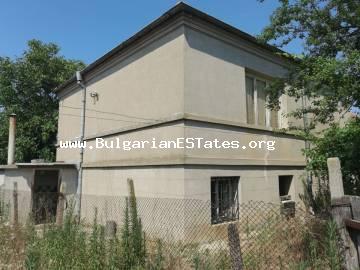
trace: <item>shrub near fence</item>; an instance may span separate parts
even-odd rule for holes
[[[82,220],[80,224],[75,219],[70,202],[68,202],[62,227],[51,223],[33,226],[31,222],[15,230],[8,222],[1,222],[0,237],[0,255],[1,269],[6,265],[11,265],[10,270],[22,266],[28,269],[232,269],[234,261],[228,246],[237,236],[240,241],[241,261],[244,269],[340,269],[341,261],[336,229],[331,222],[322,220],[311,215],[300,205],[296,206],[295,216],[283,215],[280,205],[262,202],[249,202],[239,206],[239,220],[211,225],[211,202],[183,199],[135,198],[134,193],[129,198],[113,197],[83,196],[82,213]],[[229,234],[229,224],[236,228],[237,235]],[[110,224],[116,224],[116,228],[109,229]],[[14,252],[10,259],[9,254],[13,248]],[[44,204],[42,214],[47,208]]]

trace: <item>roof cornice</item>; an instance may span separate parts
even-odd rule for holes
[[[212,25],[253,44],[271,53],[284,60],[289,61],[289,59],[280,55],[285,54],[285,52],[271,45],[259,42],[256,38],[226,23],[207,14],[184,3],[180,2],[162,15],[157,19],[145,27],[134,35],[117,46],[95,61],[84,68],[81,72],[84,77],[90,72],[94,70],[113,57],[133,46],[147,36],[150,35],[162,27],[182,16],[186,16],[195,17],[205,22],[210,25]],[[57,93],[65,89],[76,82],[75,75],[66,81],[54,90]]]

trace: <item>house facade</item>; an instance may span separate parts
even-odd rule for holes
[[[229,219],[234,218],[228,209],[251,200],[271,202],[280,202],[280,196],[290,196],[292,200],[298,201],[303,189],[301,180],[304,176],[305,159],[301,151],[305,143],[293,135],[278,131],[296,122],[283,115],[294,109],[298,104],[286,96],[280,97],[281,109],[276,112],[265,108],[266,98],[264,88],[274,78],[284,76],[292,63],[280,55],[278,50],[270,46],[258,43],[255,38],[185,4],[180,3],[132,37],[83,70],[82,75],[86,89],[85,138],[87,146],[84,150],[84,163],[82,191],[83,196],[101,196],[106,197],[127,195],[127,179],[133,179],[137,196],[142,198],[193,199],[211,202],[211,216],[209,211],[209,222],[216,223],[222,220],[222,215]],[[62,142],[75,141],[80,137],[81,88],[74,77],[56,90],[60,98],[57,162],[79,162],[79,149],[59,147]],[[167,148],[151,147],[154,141],[176,142],[180,138],[207,141],[240,141],[240,148],[172,147]],[[127,150],[117,146],[124,146],[125,141],[132,150]],[[147,147],[139,148],[139,143],[145,141]],[[268,147],[271,143],[275,149]]]
[[[71,166],[71,177],[66,180],[60,177],[57,183],[68,182],[62,191],[66,194],[76,194],[77,184],[76,166],[80,160],[80,148],[65,147],[66,142],[77,142],[81,133],[82,92],[86,93],[85,118],[85,143],[83,162],[81,216],[88,217],[93,216],[93,207],[97,207],[101,220],[117,220],[111,209],[116,207],[115,198],[128,196],[127,180],[132,178],[139,203],[143,200],[144,206],[150,214],[143,218],[143,223],[157,223],[153,216],[168,216],[167,221],[184,228],[175,232],[183,235],[190,218],[197,214],[194,205],[204,201],[206,212],[203,222],[209,225],[239,219],[238,205],[251,201],[259,201],[279,203],[282,199],[298,201],[303,189],[305,159],[301,150],[305,145],[303,140],[280,130],[300,123],[283,115],[300,105],[285,95],[280,97],[281,111],[271,111],[266,108],[265,86],[275,78],[284,76],[292,63],[275,48],[258,42],[255,38],[231,26],[181,2],[129,39],[81,71],[85,91],[73,77],[56,90],[59,100],[58,144],[55,166]],[[11,170],[19,169],[19,165],[0,167],[0,180],[9,185],[17,179],[8,177]],[[31,176],[26,189],[30,190],[35,178]],[[31,175],[37,168],[25,165]]]

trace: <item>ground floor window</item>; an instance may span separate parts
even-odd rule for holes
[[[239,217],[238,187],[239,181],[239,177],[211,177],[211,218],[212,224],[215,224],[227,221],[237,220]]]
[[[279,176],[279,191],[280,199],[281,201],[294,199],[295,198],[291,198],[291,191],[293,176],[291,175],[281,175],[283,176]]]

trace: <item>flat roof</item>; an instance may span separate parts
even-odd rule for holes
[[[109,59],[113,56],[126,49],[134,44],[140,39],[151,32],[156,28],[160,27],[170,20],[175,18],[179,15],[189,15],[200,19],[210,24],[218,27],[222,29],[254,44],[255,45],[273,53],[285,54],[286,52],[274,46],[261,42],[253,36],[234,27],[222,21],[188,5],[182,2],[180,2],[166,12],[158,18],[131,37],[123,42],[113,49],[95,61],[84,68],[81,72],[84,75],[93,70],[100,65]],[[74,74],[70,79],[66,81],[53,91],[58,92],[64,89],[72,83],[76,82],[76,77]],[[288,60],[290,59],[284,56],[278,55],[278,56]]]
[[[43,162],[39,163],[17,163],[9,165],[0,165],[0,170],[9,169],[29,168],[65,168],[63,167],[71,168],[75,168],[77,167],[77,163],[61,162]]]

